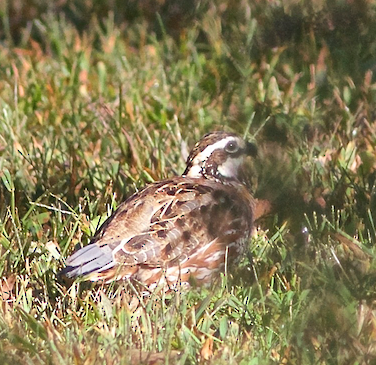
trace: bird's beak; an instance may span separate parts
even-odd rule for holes
[[[250,142],[246,142],[246,147],[245,151],[246,155],[252,156],[253,157],[257,157],[258,152],[257,149],[256,145]]]

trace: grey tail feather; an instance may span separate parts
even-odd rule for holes
[[[80,249],[71,255],[66,261],[66,267],[61,272],[61,274],[71,278],[79,276],[84,276],[94,272],[100,272],[111,268],[116,265],[113,259],[112,250],[108,246],[104,246],[100,247],[94,243],[93,243]]]

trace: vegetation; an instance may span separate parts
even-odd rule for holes
[[[189,6],[174,1],[94,1],[24,2],[17,0],[0,4],[0,278],[0,364],[372,364],[376,358],[376,184],[376,81],[374,73],[376,65],[376,9],[373,1],[242,1],[206,0],[189,2]],[[258,232],[248,246],[254,262],[244,259],[240,267],[209,289],[197,288],[181,293],[156,293],[149,298],[137,298],[137,290],[127,283],[97,286],[81,283],[66,284],[58,274],[68,254],[77,246],[87,244],[101,220],[130,194],[148,182],[183,172],[185,151],[204,133],[216,129],[234,130],[255,140],[261,151],[252,171],[253,188],[265,212],[257,222]]]

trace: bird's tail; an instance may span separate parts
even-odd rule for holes
[[[98,273],[109,269],[115,266],[115,263],[113,258],[112,251],[108,246],[104,246],[100,247],[97,244],[93,243],[80,249],[70,256],[66,261],[66,267],[61,272],[61,274],[69,278],[73,278],[79,276],[86,276],[93,273]]]

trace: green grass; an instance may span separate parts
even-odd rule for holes
[[[314,1],[306,4],[291,2],[240,2],[234,5],[219,1],[194,2],[191,8],[164,6],[161,1],[149,12],[150,3],[91,2],[44,6],[7,2],[0,9],[0,135],[0,364],[369,364],[376,360],[376,261],[376,164],[375,89],[376,17],[373,2]],[[94,286],[83,283],[66,284],[58,274],[66,258],[77,246],[86,245],[102,220],[124,199],[147,183],[183,172],[186,152],[205,132],[218,129],[237,131],[255,140],[261,152],[250,173],[256,197],[270,201],[273,210],[257,222],[258,231],[248,246],[254,262],[245,258],[236,270],[209,289],[197,288],[181,293],[156,293],[149,298],[138,298],[138,289],[127,283]],[[22,17],[11,16],[21,8]]]

